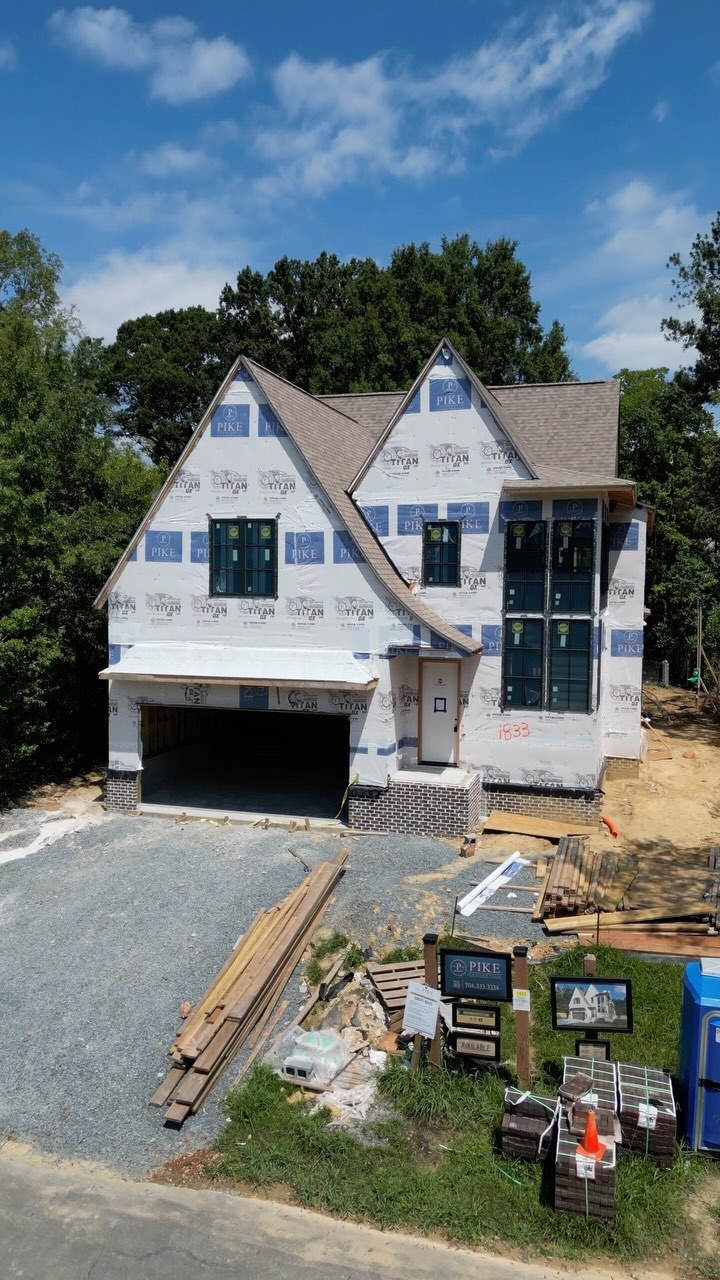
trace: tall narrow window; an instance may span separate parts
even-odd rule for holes
[[[275,596],[277,577],[277,546],[276,523],[274,519],[261,520],[233,519],[227,520],[211,520],[210,594],[217,596]]]
[[[458,587],[460,582],[460,523],[456,521],[426,521],[424,525],[423,542],[423,584],[429,586],[441,585]]]
[[[561,521],[554,521],[553,530],[551,601],[551,612],[589,613],[592,609],[593,585],[593,557],[595,526],[593,521]]]
[[[592,624],[590,620],[555,620],[551,621],[550,644],[550,688],[549,705],[552,710],[564,711],[587,712],[589,708],[589,695],[592,654]]]
[[[544,622],[539,619],[515,619],[507,618],[505,622],[504,647],[504,672],[503,676],[504,692],[503,704],[508,707],[523,707],[540,709],[542,705],[544,629]]]
[[[546,527],[543,522],[524,521],[520,522],[509,522],[506,528],[505,607],[508,612],[543,613],[545,605]]]

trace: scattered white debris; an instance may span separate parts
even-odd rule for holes
[[[54,818],[43,823],[38,834],[30,844],[26,846],[13,848],[0,852],[0,865],[24,858],[42,849],[51,845],[65,836],[75,833],[91,825],[98,820],[93,816],[86,817]]]

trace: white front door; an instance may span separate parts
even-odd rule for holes
[[[424,660],[420,663],[422,684],[421,749],[422,762],[450,765],[457,764],[458,688],[459,665],[454,661],[438,661]]]

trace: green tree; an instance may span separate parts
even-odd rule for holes
[[[698,405],[692,393],[677,380],[668,380],[666,368],[638,371],[622,370],[618,376],[621,384],[619,454],[620,473],[636,480],[640,500],[656,508],[655,530],[648,540],[646,602],[650,609],[647,649],[655,657],[669,659],[674,679],[684,680],[694,661],[695,606],[698,595],[710,609],[720,599],[718,588],[720,540],[720,443],[711,414]]]
[[[35,277],[23,266],[17,293],[8,288],[0,319],[0,801],[36,782],[98,759],[104,744],[106,699],[96,673],[106,662],[105,620],[93,607],[94,596],[127,542],[157,486],[159,475],[128,448],[119,448],[102,429],[109,408],[98,392],[99,344],[70,342],[69,321],[58,304],[59,264],[42,250],[38,260],[43,270]]]
[[[701,403],[718,400],[720,396],[720,211],[712,223],[708,233],[697,235],[692,243],[688,263],[683,262],[679,252],[671,256],[668,266],[677,272],[672,282],[675,292],[672,299],[682,307],[692,308],[692,313],[684,318],[667,318],[662,321],[662,328],[668,338],[680,341],[685,349],[696,349],[697,359],[693,369],[685,371],[687,382]]]
[[[547,331],[541,325],[539,304],[532,298],[530,274],[517,256],[517,244],[504,238],[481,247],[463,235],[443,241],[437,253],[426,243],[398,248],[385,268],[368,258],[343,262],[335,255],[322,253],[313,261],[281,257],[265,276],[246,267],[222,291],[216,317],[198,307],[124,323],[106,356],[106,390],[117,401],[119,427],[146,449],[154,460],[174,461],[229,365],[242,352],[313,393],[407,389],[441,336],[448,335],[484,382],[562,381],[572,377],[562,326],[555,320]]]

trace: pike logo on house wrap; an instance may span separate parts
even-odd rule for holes
[[[541,500],[534,500],[530,501],[501,501],[499,505],[499,526],[502,533],[507,522],[518,521],[538,521],[542,519],[543,513],[543,505]]]
[[[418,451],[409,449],[406,446],[386,446],[380,453],[380,464],[387,474],[401,476],[406,475],[418,468],[419,456]]]
[[[308,712],[314,712],[318,710],[318,702],[316,693],[312,691],[300,689],[290,689],[287,694],[287,701],[290,709]]]
[[[254,710],[267,710],[269,707],[269,687],[265,686],[241,686],[239,693],[239,705],[241,709]]]
[[[441,379],[429,379],[429,406],[431,412],[469,410],[472,405],[472,398],[470,382],[468,378],[460,378],[449,377]]]
[[[364,506],[364,505],[359,508],[367,522],[375,534],[379,537],[385,537],[389,536],[389,507],[385,505]]]
[[[269,405],[260,403],[258,417],[258,434],[260,438],[273,437],[285,437],[287,433]]]
[[[483,653],[485,657],[502,655],[502,645],[503,631],[501,625],[494,625],[483,624],[481,627],[481,641],[483,648]]]
[[[643,654],[643,633],[642,629],[629,630],[613,628],[611,632],[611,645],[610,649],[611,657],[642,658]]]
[[[421,409],[421,389],[418,388],[411,399],[404,411],[404,414],[412,414],[419,413]]]
[[[285,532],[285,563],[299,565],[324,564],[324,535],[322,531]]]
[[[209,623],[214,623],[227,618],[227,601],[200,595],[191,595],[191,609],[196,625],[203,625]]]
[[[209,534],[207,530],[204,531],[191,531],[191,563],[209,563]]]
[[[308,596],[286,597],[286,613],[293,620],[301,623],[310,624],[323,619],[324,615],[324,603]]]
[[[157,592],[145,595],[145,603],[147,612],[152,615],[151,621],[168,621],[180,615],[182,611],[182,604],[180,599],[164,592]]]
[[[249,404],[226,403],[219,406],[213,413],[211,421],[211,437],[220,438],[249,437],[249,420],[250,408]]]
[[[582,499],[576,498],[563,500],[554,499],[552,503],[552,519],[579,520],[592,520],[597,514],[597,499]]]
[[[343,530],[339,531],[335,530],[333,534],[333,562],[337,564],[348,563],[364,563],[365,559],[356,543],[349,533]]]
[[[136,598],[128,594],[121,592],[111,592],[108,598],[108,609],[109,617],[116,619],[126,619],[135,615],[136,609]]]
[[[399,504],[397,510],[397,529],[398,535],[418,535],[422,533],[424,520],[436,520],[438,516],[438,504]]]
[[[487,534],[489,530],[489,502],[464,502],[462,503],[448,503],[447,510],[447,519],[460,521],[462,533]]]
[[[209,683],[196,683],[190,684],[184,686],[184,701],[188,704],[195,706],[203,706],[207,705],[210,689]]]
[[[639,522],[633,521],[631,522],[618,522],[609,525],[609,545],[611,551],[637,551],[639,547]]]
[[[175,478],[170,490],[170,500],[182,500],[190,498],[193,495],[199,493],[201,485],[201,478],[199,473],[193,472],[184,467]]]
[[[145,560],[160,563],[181,563],[183,556],[182,546],[183,536],[182,531],[153,530],[146,531],[145,540]]]
[[[226,501],[246,493],[248,489],[248,477],[232,469],[213,470],[209,472],[214,497],[219,496],[221,501]]]
[[[274,469],[263,471],[258,471],[258,483],[262,492],[278,498],[283,498],[296,491],[296,480],[295,476],[280,469]]]
[[[335,597],[335,606],[336,616],[343,621],[358,625],[374,617],[374,601],[366,600],[357,596]]]

